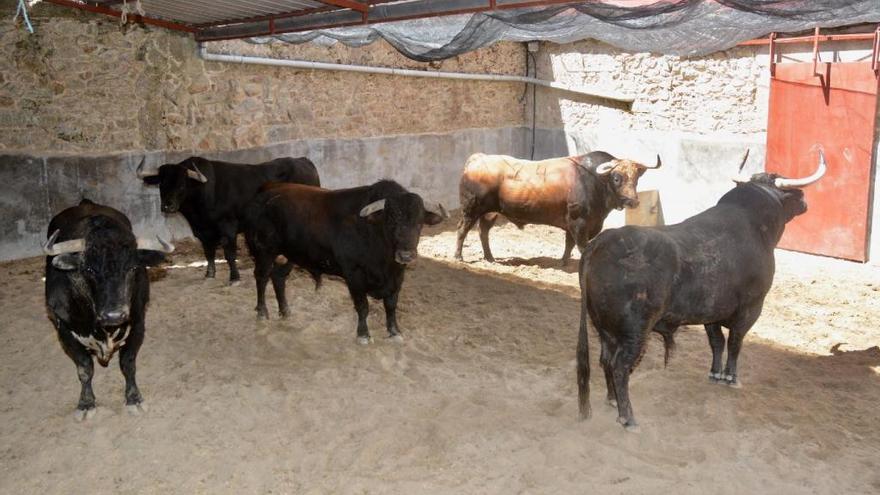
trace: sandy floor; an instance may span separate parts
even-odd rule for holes
[[[631,389],[642,434],[628,434],[615,423],[616,412],[603,404],[604,383],[594,362],[592,421],[577,423],[574,360],[578,313],[576,264],[560,269],[563,233],[549,228],[498,226],[492,235],[496,265],[482,262],[476,232],[468,237],[464,264],[452,262],[454,220],[427,232],[420,247],[425,256],[409,273],[400,302],[400,320],[407,339],[401,346],[385,340],[382,304],[373,301],[369,323],[377,342],[367,347],[355,346],[355,315],[343,284],[329,279],[317,294],[308,278],[294,272],[288,290],[294,314],[289,320],[256,321],[251,263],[245,263],[243,286],[225,287],[226,266],[218,265],[218,280],[203,280],[195,250],[179,251],[165,278],[154,282],[145,343],[139,359],[139,382],[150,410],[137,418],[124,413],[121,375],[116,364],[96,372],[97,417],[82,424],[72,419],[79,388],[73,364],[62,352],[43,309],[42,259],[0,264],[0,394],[0,493],[505,493],[713,493],[880,493],[880,329],[880,269],[779,251],[776,282],[761,319],[746,340],[741,360],[741,391],[706,382],[711,355],[702,328],[683,328],[678,335],[678,353],[664,370],[661,343],[655,340],[633,377]]]

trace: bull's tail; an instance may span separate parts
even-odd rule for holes
[[[591,418],[591,409],[589,397],[590,391],[589,383],[590,379],[589,348],[588,336],[590,323],[590,317],[588,313],[588,295],[582,280],[580,325],[577,352],[577,374],[579,405],[579,416],[582,421]]]

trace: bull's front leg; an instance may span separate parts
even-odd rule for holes
[[[399,289],[391,295],[383,299],[386,316],[386,325],[389,336],[391,339],[397,342],[402,342],[402,337],[398,325],[396,312],[399,293]]]
[[[217,244],[216,241],[200,239],[203,249],[205,258],[207,262],[207,267],[205,275],[205,278],[214,278],[216,273],[215,260]]]
[[[350,289],[350,293],[358,316],[357,335],[357,344],[366,345],[370,343],[371,339],[368,328],[367,321],[369,310],[369,304],[367,299],[367,295],[363,292],[357,291]]]
[[[467,234],[477,221],[478,216],[474,216],[463,213],[458,226],[456,246],[454,256],[456,260],[462,261],[463,259],[462,254],[463,244]]]
[[[92,356],[86,348],[73,338],[73,330],[62,322],[58,321],[56,326],[63,350],[71,359],[76,367],[78,377],[81,384],[81,391],[77,408],[74,416],[76,420],[82,421],[94,416],[96,411],[96,401],[92,386],[92,380],[94,372],[94,365]]]
[[[126,407],[129,413],[133,415],[137,415],[146,410],[143,404],[143,399],[136,382],[136,358],[144,339],[145,329],[143,314],[138,317],[133,319],[132,325],[128,336],[120,351],[119,360],[120,369],[125,379],[125,393]]]
[[[721,370],[723,353],[725,343],[725,339],[720,324],[714,323],[704,325],[707,335],[709,343],[713,356],[711,368],[709,374],[709,381],[713,383],[724,383],[724,376]]]
[[[237,255],[237,236],[234,225],[233,227],[224,228],[223,236],[221,239],[221,243],[224,253],[224,257],[229,267],[230,273],[229,284],[234,286],[240,284],[240,275],[238,270],[236,257]]]

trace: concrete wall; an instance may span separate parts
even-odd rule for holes
[[[142,157],[146,157],[145,166],[149,169],[167,162],[179,162],[190,153],[172,152],[138,152],[115,154],[39,156],[19,154],[0,154],[0,261],[38,255],[51,217],[62,209],[75,204],[83,197],[116,207],[128,215],[138,235],[161,235],[165,238],[182,238],[192,236],[188,226],[180,214],[165,216],[159,210],[159,192],[157,187],[145,187],[136,177],[135,170]],[[332,188],[368,184],[383,178],[393,178],[411,190],[451,208],[458,207],[458,179],[467,156],[478,151],[522,156],[528,153],[524,146],[529,131],[521,126],[496,129],[469,129],[444,133],[341,139],[317,139],[297,140],[237,151],[204,153],[206,157],[246,163],[257,163],[284,156],[307,156],[316,163],[324,186]]]
[[[144,188],[133,172],[142,155],[151,167],[195,154],[250,164],[281,156],[308,156],[317,164],[324,184],[332,188],[360,185],[391,177],[405,186],[456,207],[458,177],[467,155],[479,151],[523,155],[523,84],[413,78],[206,62],[199,59],[192,38],[158,28],[119,25],[118,20],[40,3],[32,12],[35,35],[11,24],[16,1],[0,0],[0,132],[0,260],[38,254],[50,216],[86,197],[119,208],[130,216],[138,233],[182,237],[191,233],[179,214],[168,218],[160,214],[157,188]],[[437,63],[424,64],[408,60],[382,41],[357,50],[337,45],[253,45],[239,41],[208,43],[209,51],[330,62],[428,70],[519,75],[525,72],[524,46],[518,43],[503,43]]]
[[[626,106],[591,98],[571,99],[570,95],[539,87],[536,96],[536,124],[548,138],[544,152],[558,155],[579,153],[599,149],[618,155],[653,163],[655,154],[662,155],[664,165],[661,170],[648,172],[640,182],[641,189],[659,189],[667,223],[678,222],[713,205],[731,186],[730,178],[746,149],[751,149],[747,172],[762,171],[765,151],[769,89],[769,59],[767,47],[739,47],[702,57],[689,58],[624,52],[594,40],[563,45],[541,43],[537,58],[537,77],[550,78],[575,86],[588,84],[637,96],[630,110]],[[871,54],[867,43],[825,44],[822,60],[865,61]],[[782,46],[782,63],[812,60],[811,46]],[[871,259],[880,264],[880,235],[875,235],[871,243]],[[608,219],[606,226],[623,225],[624,215],[616,211]],[[875,193],[873,213],[874,225],[880,226],[880,200]],[[525,108],[530,125],[531,99]],[[880,181],[875,173],[875,192]]]

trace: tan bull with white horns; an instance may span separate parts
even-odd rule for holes
[[[562,264],[567,263],[575,243],[582,251],[589,240],[601,231],[605,219],[612,210],[638,206],[637,183],[646,170],[661,167],[660,156],[653,167],[629,160],[619,159],[605,152],[595,151],[584,155],[536,161],[523,160],[503,155],[474,154],[467,161],[460,182],[460,201],[462,208],[462,218],[459,224],[455,258],[461,261],[463,242],[468,232],[479,219],[480,225],[480,237],[486,261],[494,261],[488,241],[488,233],[500,213],[520,228],[527,224],[551,225],[565,230],[566,234]]]

